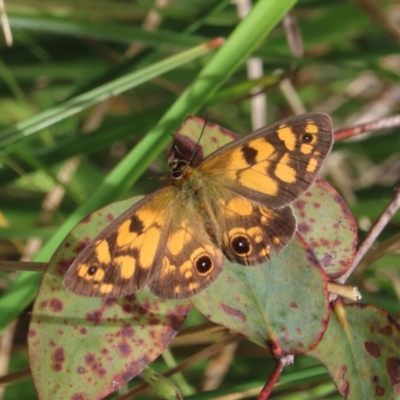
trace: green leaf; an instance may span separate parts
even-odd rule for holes
[[[52,18],[10,16],[9,21],[12,28],[22,28],[26,30],[45,32],[53,34],[59,34],[90,38],[100,40],[113,41],[119,43],[131,44],[134,40],[150,46],[165,46],[178,48],[196,46],[207,40],[206,38],[160,30],[152,31],[129,25],[103,23],[87,21],[83,24],[79,21],[55,20]]]
[[[346,305],[338,299],[332,306],[333,310],[327,331],[319,344],[309,354],[323,363],[328,370],[340,393],[348,400],[355,400],[398,399],[400,395],[400,357],[399,353],[400,333],[400,325],[385,311],[370,305],[356,304]]]
[[[241,265],[227,264],[223,271],[215,282],[199,294],[190,299],[193,305],[209,319],[230,329],[241,334],[250,340],[267,349],[276,357],[288,354],[299,354],[309,351],[320,339],[326,328],[329,319],[328,296],[323,272],[317,261],[305,243],[298,236],[278,255],[272,255],[270,261],[253,267],[245,267]]]
[[[356,252],[357,238],[357,224],[345,202],[332,186],[318,177],[312,188],[303,194],[298,200],[293,203],[294,212],[298,217],[298,231],[313,250],[331,281],[345,273],[351,265]]]
[[[106,300],[78,296],[64,288],[62,281],[65,271],[89,237],[93,237],[109,224],[110,220],[134,203],[136,199],[130,199],[112,204],[96,212],[76,226],[54,255],[43,277],[34,306],[28,335],[29,357],[34,382],[41,400],[65,397],[73,398],[79,395],[89,399],[103,397],[123,385],[159,356],[178,331],[191,307],[189,301],[159,301],[146,289],[123,298]]]

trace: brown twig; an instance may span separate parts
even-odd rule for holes
[[[38,262],[16,261],[0,261],[0,270],[3,271],[13,272],[22,271],[45,272],[44,271],[47,265],[47,263]]]
[[[400,231],[392,236],[388,239],[380,243],[372,250],[367,253],[360,262],[357,269],[357,273],[364,269],[371,264],[385,256],[385,255],[393,253],[399,249],[400,249]]]
[[[299,27],[297,23],[297,20],[292,9],[283,17],[283,27],[285,31],[287,41],[289,45],[290,51],[293,56],[299,58],[304,55],[304,46],[303,39],[301,35]]]
[[[376,239],[388,223],[395,213],[400,207],[400,188],[396,188],[395,191],[394,196],[392,200],[373,225],[364,240],[360,245],[351,267],[348,271],[336,280],[337,283],[343,284],[354,271],[357,266],[368,250],[369,250]]]
[[[29,378],[31,378],[31,372],[29,368],[26,368],[0,377],[0,387],[5,387],[16,382]]]
[[[212,344],[221,340],[225,338],[230,330],[220,325],[216,325],[210,321],[208,321],[201,324],[181,329],[175,338],[171,341],[171,347],[176,347],[192,345],[197,345],[201,344],[206,345]]]
[[[224,379],[232,363],[238,345],[237,341],[224,347],[219,354],[217,354],[213,357],[203,373],[202,380],[199,386],[200,391],[208,391],[216,389],[220,386]]]
[[[12,47],[13,39],[12,34],[9,22],[7,16],[5,8],[4,0],[0,0],[0,17],[6,44],[8,47]]]
[[[0,375],[5,375],[8,370],[10,359],[12,352],[12,348],[16,327],[17,323],[14,321],[8,325],[0,337]],[[4,388],[0,388],[0,400],[4,399],[4,392],[5,392]]]
[[[400,30],[396,26],[392,24],[378,6],[376,5],[380,3],[373,0],[354,0],[359,6],[361,8],[369,15],[372,21],[378,25],[382,26],[393,38],[400,42]]]
[[[367,123],[361,124],[351,127],[337,130],[334,135],[335,141],[339,141],[363,134],[364,133],[373,131],[380,130],[387,128],[391,128],[396,126],[400,126],[400,115],[395,115],[387,117],[378,119]]]

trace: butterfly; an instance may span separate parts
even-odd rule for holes
[[[332,147],[333,137],[331,117],[322,113],[311,113],[289,118],[260,129],[227,144],[203,159],[196,146],[190,157],[185,156],[178,143],[174,147],[173,157],[168,162],[169,174],[165,177],[163,187],[141,199],[117,218],[90,242],[75,259],[67,271],[64,280],[65,287],[76,294],[91,297],[114,298],[127,295],[147,286],[154,295],[161,299],[179,299],[191,297],[210,285],[218,276],[224,267],[226,260],[246,266],[254,266],[269,260],[274,253],[279,253],[290,241],[296,230],[296,221],[290,203],[297,199],[313,182],[325,158]]]

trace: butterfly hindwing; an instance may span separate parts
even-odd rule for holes
[[[172,224],[165,245],[165,250],[158,265],[152,273],[152,277],[149,285],[150,289],[157,297],[165,299],[191,297],[209,285],[219,274],[222,270],[225,263],[223,254],[221,250],[212,240],[209,234],[206,232],[203,221],[198,213],[192,210],[177,224]]]
[[[207,215],[205,218],[208,222],[209,228],[226,257],[233,262],[249,266],[257,265],[270,259],[270,254],[278,253],[286,246],[293,236],[296,229],[296,220],[292,210],[289,205],[273,209],[234,193],[220,186],[214,197],[205,195],[200,196],[201,207]]]
[[[238,194],[274,208],[290,203],[294,200],[312,184],[318,172],[323,160],[331,149],[333,138],[331,120],[328,115],[320,113],[310,113],[288,119],[260,129],[240,139],[226,145],[210,155],[200,164],[199,169],[215,179],[216,184],[221,185]]]
[[[221,205],[223,212],[223,221],[220,222],[220,226],[224,226],[222,246],[224,254],[230,261],[249,266],[257,265],[270,259],[272,254],[277,254],[285,247],[292,238],[296,228],[296,221],[292,210],[290,206],[285,206],[275,210],[249,200],[240,196],[233,196],[230,200]]]

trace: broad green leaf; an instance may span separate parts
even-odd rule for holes
[[[331,280],[343,274],[351,265],[356,252],[357,236],[357,226],[355,220],[343,199],[339,195],[334,188],[320,178],[317,179],[313,186],[296,201],[293,204],[293,208],[298,219],[298,224],[297,229],[316,255],[319,261]]]
[[[112,204],[94,213],[78,225],[68,236],[53,257],[43,277],[33,310],[28,339],[30,364],[34,381],[41,400],[60,398],[72,398],[91,399],[103,397],[123,385],[159,356],[178,331],[191,307],[189,301],[159,301],[146,289],[123,298],[106,300],[78,296],[66,290],[62,284],[63,275],[71,262],[90,237],[94,237],[98,233],[116,216],[135,202],[135,198],[124,201]]]
[[[211,320],[243,335],[250,340],[265,348],[269,349],[274,356],[278,357],[288,354],[299,354],[309,351],[320,339],[326,328],[329,318],[329,312],[325,276],[315,257],[301,238],[297,237],[278,255],[272,255],[270,261],[253,267],[247,267],[232,264],[227,265],[216,281],[202,292],[190,299],[193,305]]]
[[[400,354],[399,350],[400,336],[400,325],[394,318],[385,311],[371,305],[357,304],[346,305],[339,300],[334,303],[328,328],[319,344],[308,354],[316,358],[325,365],[342,396],[348,400],[379,400],[400,399]]]

